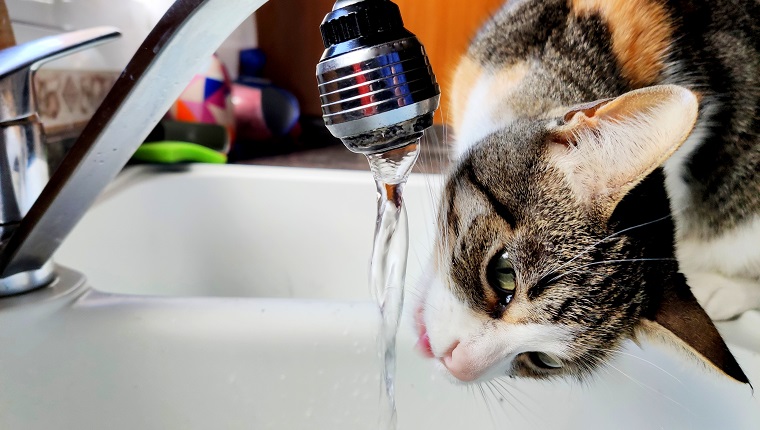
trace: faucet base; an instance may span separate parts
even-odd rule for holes
[[[22,294],[45,286],[50,284],[56,277],[54,270],[54,264],[49,261],[39,269],[18,273],[4,278],[0,278],[0,297]]]

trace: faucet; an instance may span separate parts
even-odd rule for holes
[[[112,40],[121,34],[115,29],[107,26],[46,37],[0,51],[0,96],[2,100],[0,107],[0,151],[4,151],[0,159],[0,247],[4,248],[48,181],[49,175],[44,143],[44,132],[37,113],[32,81],[34,73],[42,64],[80,50]],[[0,279],[0,295],[14,294],[25,291],[29,285],[44,285],[53,279],[53,264],[48,261],[38,267]]]
[[[423,46],[412,33],[405,29],[398,6],[388,0],[339,0],[324,19],[320,29],[326,50],[317,66],[317,74],[324,121],[331,133],[342,141],[349,150],[369,155],[398,149],[418,140],[433,123],[433,115],[439,104],[440,90]]]
[[[103,190],[119,172],[195,75],[201,59],[210,57],[234,30],[267,0],[176,0],[137,51],[58,168],[48,180],[41,144],[43,137],[35,112],[31,87],[31,73],[44,61],[118,36],[116,29],[96,29],[43,39],[0,52],[0,92],[4,101],[0,107],[0,120],[6,153],[0,164],[0,296],[24,293],[50,284],[56,277],[53,254]],[[423,130],[432,125],[432,114],[438,104],[439,90],[421,44],[403,26],[397,6],[388,0],[338,0],[321,28],[327,50],[317,68],[326,124],[352,151],[373,154],[401,147],[420,137]]]

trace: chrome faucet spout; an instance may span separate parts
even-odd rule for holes
[[[340,138],[350,151],[366,154],[377,154],[405,146],[418,140],[424,131],[433,124],[433,115],[439,104],[440,90],[423,46],[415,36],[405,28],[398,6],[389,0],[365,0],[361,1],[337,1],[333,10],[323,20],[321,30],[325,50],[316,72],[324,122],[334,136]]]

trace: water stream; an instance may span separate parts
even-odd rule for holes
[[[374,242],[370,267],[370,288],[380,309],[382,325],[378,337],[379,352],[383,365],[381,403],[380,430],[394,430],[397,426],[397,418],[395,402],[396,338],[404,297],[404,286],[408,249],[408,221],[402,197],[404,187],[410,172],[419,154],[419,140],[404,147],[379,154],[367,156],[376,183],[378,195],[378,209]]]

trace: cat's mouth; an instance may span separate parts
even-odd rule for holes
[[[458,340],[441,356],[436,356],[432,349],[429,336],[423,315],[424,310],[423,306],[419,306],[415,312],[415,321],[418,333],[418,340],[415,347],[424,357],[437,359],[441,364],[453,377],[462,382],[472,382],[482,376],[483,370],[478,370],[469,365],[462,366],[460,361],[454,359],[454,354],[459,344]]]
[[[461,345],[459,341],[455,342],[441,354],[436,354],[433,349],[424,316],[424,305],[419,305],[415,311],[414,316],[418,337],[415,347],[423,357],[434,359],[441,364],[443,370],[459,382],[470,383],[485,378],[491,373],[502,374],[494,365],[500,358],[500,354],[487,354],[482,356],[469,350],[466,345]],[[536,351],[530,351],[517,354],[515,359],[520,361],[534,371],[542,374],[555,372],[563,367],[563,362],[553,354]]]
[[[422,305],[419,305],[415,312],[415,324],[417,328],[418,340],[415,347],[422,355],[428,358],[434,358],[435,356],[432,351],[429,336],[427,332],[427,328],[424,322]]]

